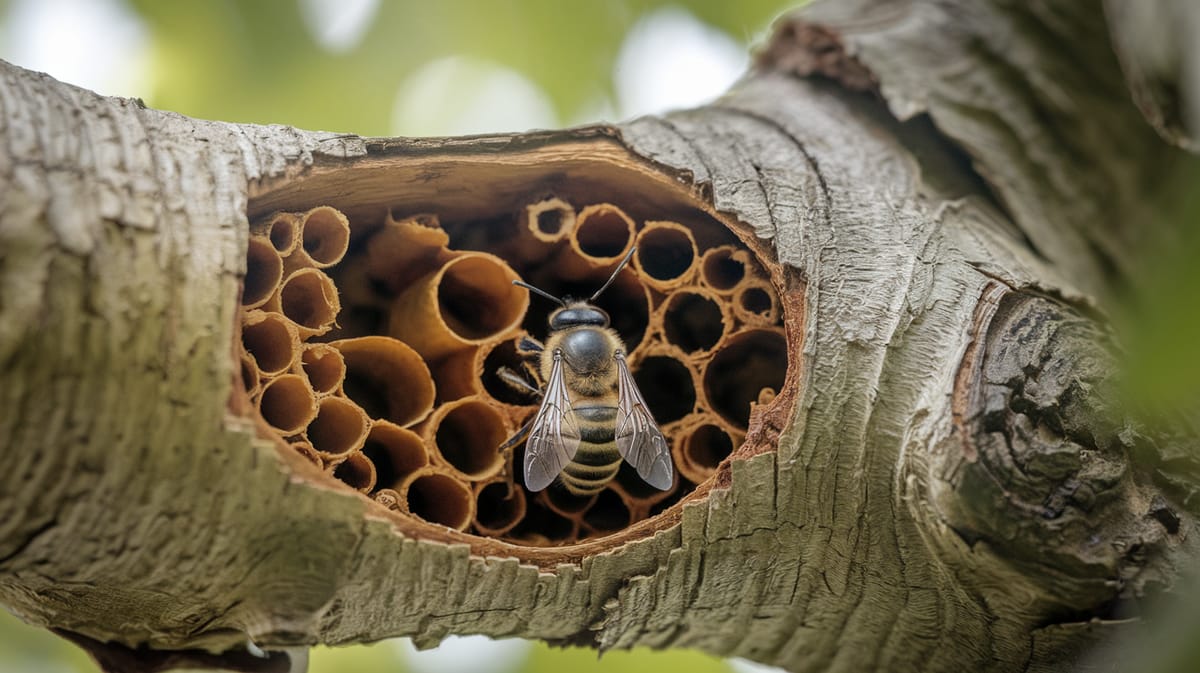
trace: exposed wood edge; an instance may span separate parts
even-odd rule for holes
[[[986,283],[976,306],[970,329],[971,338],[964,352],[954,383],[951,408],[954,429],[962,444],[963,458],[969,462],[976,462],[978,454],[972,434],[967,426],[971,412],[978,407],[978,398],[981,393],[979,382],[982,370],[988,330],[1004,296],[1013,291],[1011,287],[992,278]]]

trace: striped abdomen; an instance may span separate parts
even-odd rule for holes
[[[562,484],[573,495],[585,497],[598,493],[616,476],[622,461],[614,440],[617,408],[612,406],[592,406],[588,407],[574,407],[580,431],[580,444],[572,461],[565,466],[561,475]]]

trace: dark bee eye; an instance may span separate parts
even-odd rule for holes
[[[551,316],[549,323],[550,328],[554,330],[577,326],[596,326],[605,327],[609,325],[609,316],[601,309],[591,306],[575,307],[559,310]]]

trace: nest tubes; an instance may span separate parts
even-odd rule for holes
[[[743,440],[752,407],[769,401],[782,384],[787,358],[778,297],[753,255],[720,223],[701,214],[688,221],[635,219],[614,202],[577,206],[560,197],[532,198],[513,213],[442,223],[436,213],[389,215],[380,222],[352,222],[327,205],[298,213],[278,212],[253,224],[242,301],[241,371],[246,393],[272,432],[309,461],[387,508],[428,522],[520,544],[557,545],[614,532],[665,509],[711,475]],[[582,499],[555,485],[533,494],[521,484],[522,444],[502,453],[499,447],[535,414],[539,399],[504,382],[496,373],[503,367],[529,375],[515,344],[525,335],[543,340],[552,303],[511,284],[521,278],[557,296],[590,297],[634,245],[633,259],[597,301],[627,344],[630,369],[670,445],[677,474],[673,489],[664,492],[645,484],[627,464],[601,492]]]

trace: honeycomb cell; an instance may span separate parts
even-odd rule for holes
[[[734,448],[734,437],[720,425],[712,422],[705,422],[691,429],[683,439],[681,469],[686,469],[690,478],[695,481],[701,481],[713,473],[721,462],[731,454]]]
[[[611,204],[598,204],[584,207],[579,213],[570,237],[572,246],[578,254],[597,266],[610,265],[616,262],[624,256],[633,242],[635,229],[633,220],[621,209]]]
[[[459,530],[466,530],[474,516],[474,496],[464,482],[432,468],[425,468],[408,477],[397,491],[406,511],[427,521]]]
[[[252,355],[243,350],[239,357],[240,373],[244,388],[249,398],[254,398],[260,393],[261,389],[260,372]]]
[[[689,280],[697,264],[697,249],[695,241],[690,230],[676,222],[658,221],[646,223],[644,229],[637,235],[637,252],[634,258],[635,265],[644,280],[653,288],[660,291],[667,291],[681,286]]]
[[[269,301],[267,306],[273,310],[277,310],[294,323],[301,336],[306,337],[323,334],[331,328],[340,309],[340,303],[336,287],[331,279],[321,271],[311,268],[302,268],[295,271],[284,280],[277,295],[277,300]]]
[[[397,219],[390,211],[382,228],[372,234],[366,243],[365,260],[358,260],[354,266],[365,269],[366,275],[393,296],[398,295],[411,286],[417,279],[435,273],[458,253],[448,249],[449,237],[442,228],[436,215],[425,213]]]
[[[567,239],[567,245],[560,248],[550,267],[554,276],[564,280],[575,281],[599,277],[602,284],[633,244],[635,233],[634,222],[626,213],[614,205],[605,203],[583,207],[576,216],[575,225]]]
[[[326,205],[312,209],[301,215],[299,223],[300,247],[296,248],[288,258],[290,264],[295,267],[308,266],[320,269],[327,268],[341,261],[348,248],[350,233],[349,222],[343,213]]]
[[[373,463],[361,453],[356,452],[348,456],[334,468],[333,476],[356,490],[366,493],[371,491],[376,482],[376,471]]]
[[[283,262],[281,256],[272,245],[270,240],[259,236],[252,236],[248,244],[247,271],[244,279],[241,303],[246,310],[260,307],[272,297],[282,280],[283,272]]]
[[[728,422],[743,430],[747,427],[752,404],[757,402],[761,391],[765,388],[779,390],[783,384],[787,363],[786,341],[781,329],[747,329],[732,335],[721,350],[714,355],[704,371],[704,390],[713,410]]]
[[[501,259],[482,253],[467,253],[454,258],[438,270],[417,281],[400,295],[391,309],[389,320],[389,331],[391,335],[406,342],[426,359],[433,360],[515,331],[529,303],[528,292],[511,285],[518,277]]]
[[[570,204],[556,197],[549,197],[525,206],[520,216],[519,231],[527,233],[542,243],[555,243],[566,237],[574,230],[576,219],[575,210]]]
[[[398,512],[406,512],[406,508],[402,503],[399,493],[393,489],[387,488],[382,488],[374,492],[373,496],[373,500],[388,510]]]
[[[450,466],[468,479],[477,480],[489,477],[499,472],[503,466],[503,457],[498,450],[508,436],[508,428],[503,416],[490,404],[478,398],[468,398],[444,405],[436,411],[430,422],[427,432],[435,448],[436,453]]]
[[[527,498],[526,514],[519,523],[509,531],[508,538],[518,542],[534,546],[548,546],[565,544],[577,541],[580,526],[578,520],[562,516],[535,499],[531,500]]]
[[[395,489],[407,477],[429,464],[428,453],[422,439],[415,432],[384,420],[376,420],[371,423],[370,429],[362,449],[363,454],[375,465],[379,488]]]
[[[526,510],[525,491],[519,488],[510,488],[508,484],[502,481],[495,481],[488,483],[480,483],[476,489],[476,505],[475,526],[478,532],[485,535],[498,536],[505,534],[524,518]]]
[[[661,425],[677,420],[692,412],[696,404],[696,391],[693,371],[678,357],[662,354],[642,358],[633,374],[634,378],[656,421]]]
[[[672,293],[664,302],[660,319],[664,335],[669,342],[688,354],[710,351],[724,338],[726,327],[726,320],[720,299],[708,290],[698,288],[691,290],[682,290]]]
[[[766,326],[778,323],[780,316],[780,308],[775,294],[770,286],[765,280],[753,279],[739,285],[735,290],[733,299],[735,315],[743,322],[749,325]]]
[[[280,256],[286,256],[292,253],[295,249],[299,240],[299,221],[296,215],[292,213],[278,212],[269,217],[261,227],[273,246]]]
[[[616,531],[627,527],[632,521],[631,511],[624,499],[617,492],[610,488],[606,488],[597,494],[595,503],[583,514],[583,521],[591,531],[602,533]]]
[[[296,440],[289,443],[290,448],[302,456],[316,467],[323,467],[324,464],[320,456],[308,441],[302,440]]]
[[[340,351],[328,344],[316,343],[306,345],[301,354],[301,367],[314,391],[319,395],[327,395],[336,392],[339,388],[345,376],[346,370],[344,359]]]
[[[431,411],[435,396],[433,380],[426,363],[416,352],[400,341],[385,336],[366,336],[335,341],[329,344],[342,353],[346,368],[346,374],[342,385],[347,397],[362,407],[370,418],[387,420],[402,427],[414,424],[427,416]]]
[[[317,407],[314,396],[304,377],[292,374],[285,374],[267,382],[263,387],[257,406],[261,417],[284,437],[299,433],[316,415]]]
[[[270,377],[280,374],[288,370],[296,360],[299,343],[299,336],[293,324],[278,313],[254,310],[246,313],[243,318],[242,333],[242,342],[246,352],[253,356],[257,368],[260,374]]]
[[[704,255],[701,262],[701,278],[707,286],[715,291],[723,293],[733,291],[746,277],[748,272],[749,256],[748,252],[731,245],[724,245],[708,250]]]
[[[433,363],[431,370],[436,388],[436,404],[439,405],[466,397],[476,396],[483,392],[480,374],[478,370],[482,350],[487,349],[489,345],[455,352]]]
[[[317,413],[307,427],[305,435],[313,447],[326,462],[335,462],[360,448],[365,440],[370,426],[370,421],[363,409],[344,397],[325,397],[319,401]]]

